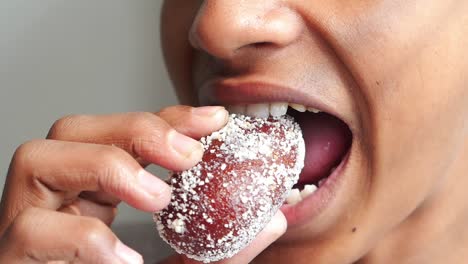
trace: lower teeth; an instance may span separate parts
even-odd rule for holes
[[[316,186],[313,184],[309,185],[305,185],[303,190],[302,191],[298,191],[300,190],[296,188],[293,188],[290,192],[289,196],[287,197],[286,202],[287,204],[294,205],[300,202],[307,197],[312,194],[317,190],[317,186]]]
[[[294,205],[298,203],[302,200],[299,189],[295,189],[295,188],[291,190],[289,195],[286,200],[287,203],[291,205]]]
[[[303,199],[315,192],[317,190],[317,186],[316,186],[312,184],[313,185],[305,185],[303,190],[300,193],[302,199]]]

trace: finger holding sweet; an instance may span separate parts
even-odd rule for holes
[[[175,106],[163,110],[159,113],[134,113],[94,116],[69,116],[56,121],[50,130],[47,140],[34,140],[21,145],[16,151],[11,163],[1,204],[0,235],[21,211],[31,206],[63,211],[69,213],[97,217],[105,222],[112,221],[115,215],[115,206],[122,200],[139,209],[152,212],[163,208],[170,200],[170,189],[166,184],[143,169],[136,159],[142,159],[170,169],[183,169],[194,165],[200,160],[203,151],[201,143],[177,131],[189,131],[192,136],[200,136],[219,128],[226,122],[227,112],[221,107],[203,107],[199,109],[183,106]],[[171,120],[169,124],[165,119]]]
[[[228,113],[224,107],[220,106],[188,107],[190,106],[172,106],[161,110],[157,115],[164,120],[180,133],[184,134],[196,139],[200,139],[201,137],[206,136],[213,132],[223,127],[228,121]]]
[[[140,158],[146,162],[153,163],[172,170],[184,170],[196,164],[201,158],[203,150],[201,144],[195,140],[220,128],[228,121],[228,112],[222,107],[203,107],[195,108],[187,106],[174,106],[163,109],[155,114],[147,112],[139,112],[118,114],[89,116],[85,115],[78,115],[68,116],[56,121],[50,130],[46,138],[63,141],[83,142],[116,146],[126,151],[136,158]]]

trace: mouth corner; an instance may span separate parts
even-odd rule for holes
[[[302,129],[304,139],[306,148],[304,167],[300,175],[298,183],[293,188],[297,189],[301,192],[301,198],[309,195],[310,189],[319,189],[326,183],[337,167],[339,167],[349,155],[353,140],[353,134],[349,126],[341,119],[331,114],[325,112],[313,113],[297,111],[293,109],[289,109],[287,114],[293,117]],[[302,194],[303,190],[306,194]]]
[[[341,187],[345,181],[343,176],[346,175],[345,171],[352,152],[354,137],[351,128],[341,119],[331,114],[325,112],[315,113],[301,112],[293,109],[289,109],[287,114],[294,117],[302,130],[305,143],[305,156],[304,167],[299,177],[298,182],[294,185],[281,209],[287,220],[289,228],[295,228],[311,222],[324,212],[333,202],[332,201],[339,195]]]

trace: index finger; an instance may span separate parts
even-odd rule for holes
[[[285,217],[281,211],[278,211],[269,223],[258,235],[251,244],[244,249],[232,258],[217,262],[219,264],[226,264],[249,263],[252,261],[260,254],[279,238],[286,232],[287,228],[287,221]]]
[[[116,146],[126,151],[135,158],[140,158],[148,162],[156,164],[171,170],[185,170],[195,165],[201,158],[203,149],[200,143],[195,140],[221,128],[227,121],[228,115],[226,110],[222,107],[205,107],[195,108],[187,106],[174,106],[162,110],[158,113],[140,112],[104,115],[74,115],[62,118],[55,122],[46,138],[56,140],[99,144]]]

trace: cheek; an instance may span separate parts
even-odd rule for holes
[[[202,2],[199,0],[188,1],[184,0],[168,0],[164,2],[161,15],[161,39],[165,62],[169,74],[181,103],[191,105],[197,105],[196,92],[193,90],[191,77],[192,75],[192,62],[193,50],[188,40],[189,31],[195,16]]]
[[[460,41],[452,36],[465,35],[467,30],[461,28],[464,9],[443,1],[409,0],[411,1],[378,1],[364,8],[352,9],[341,6],[332,17],[325,18],[313,13],[315,20],[325,21],[321,26],[328,41],[347,67],[359,88],[353,91],[355,99],[359,101],[359,111],[362,116],[366,139],[364,139],[370,152],[366,158],[372,162],[368,179],[370,183],[369,206],[376,210],[368,210],[370,215],[377,212],[393,212],[383,222],[399,222],[432,195],[445,178],[448,168],[457,154],[464,136],[463,119],[467,111],[467,92],[460,77],[466,75],[467,59]],[[424,12],[420,11],[424,4]]]
[[[463,87],[458,78],[462,73],[461,48],[451,48],[453,31],[457,22],[452,15],[457,12],[441,1],[408,1],[396,4],[392,1],[381,1],[381,5],[374,7],[365,24],[357,24],[356,28],[361,32],[353,41],[347,43],[350,47],[349,52],[360,87],[367,104],[361,109],[369,114],[366,122],[375,152],[377,174],[386,175],[380,179],[374,179],[388,187],[389,181],[404,183],[420,185],[416,189],[427,195],[435,182],[440,180],[456,153],[462,134],[456,131],[461,131],[462,122],[458,113],[466,101]],[[420,12],[419,4],[424,4],[426,12]],[[436,25],[445,25],[443,28]]]

